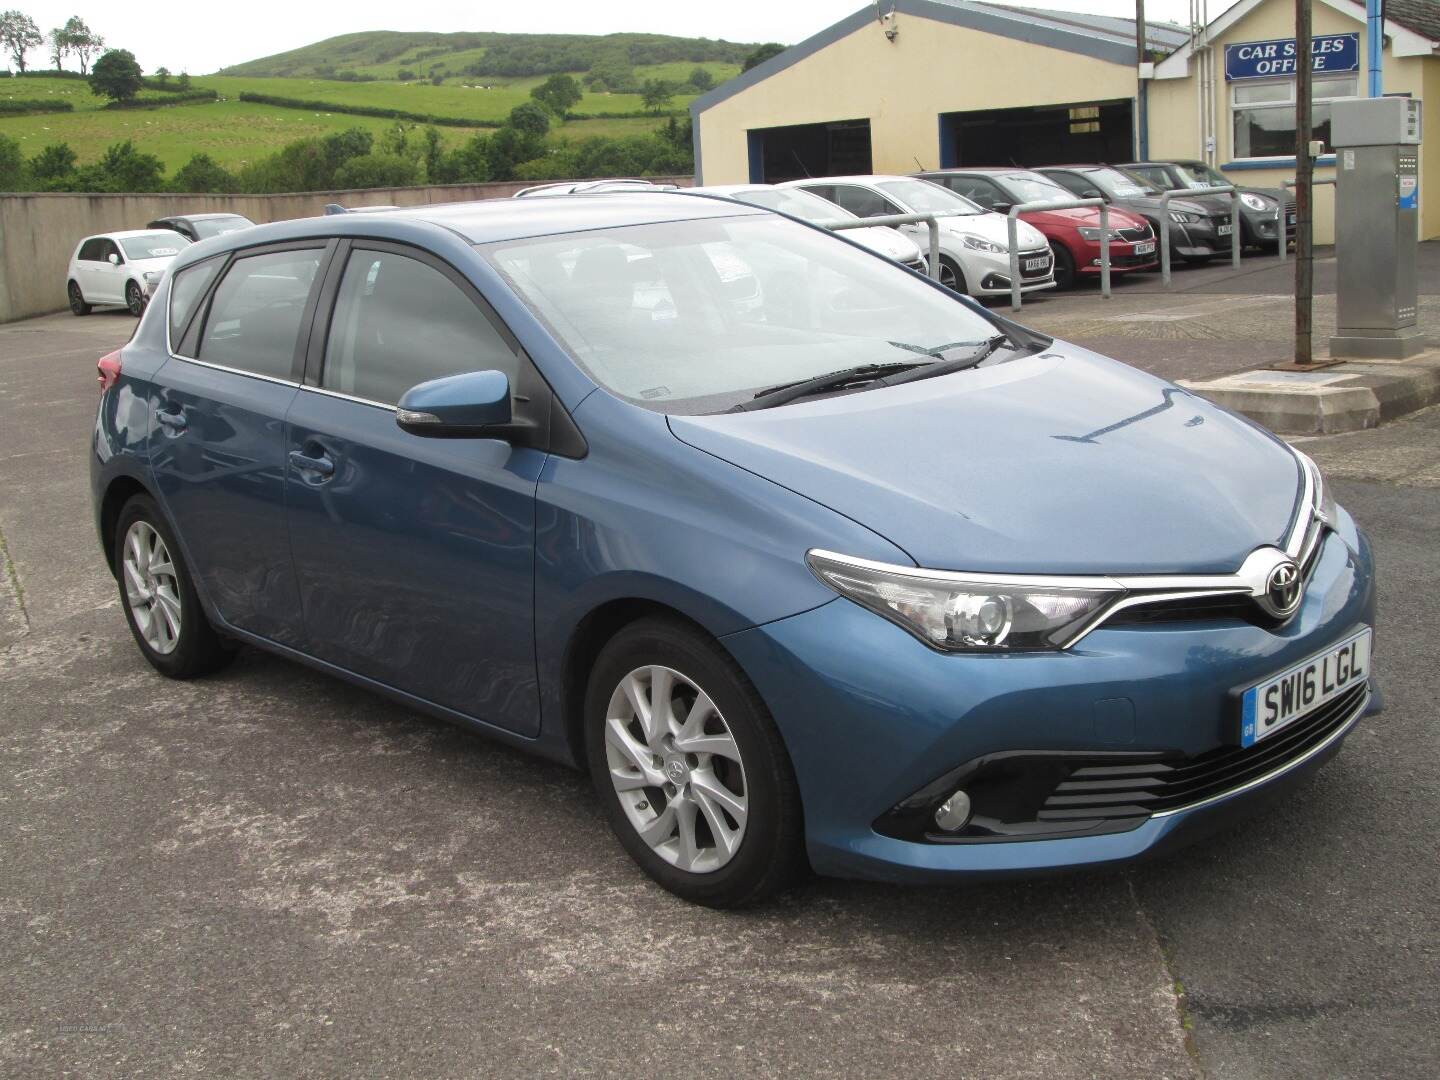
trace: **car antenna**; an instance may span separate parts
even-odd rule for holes
[[[912,155],[912,160],[914,160],[916,164],[918,169],[923,172],[925,168],[918,157],[919,156]]]

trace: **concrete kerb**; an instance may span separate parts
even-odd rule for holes
[[[1279,434],[1308,435],[1334,434],[1370,428],[1440,402],[1440,350],[1431,350],[1404,361],[1349,361],[1314,372],[1254,370],[1199,380],[1182,380],[1180,386],[1255,420]]]

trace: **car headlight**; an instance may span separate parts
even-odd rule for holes
[[[1088,241],[1097,242],[1101,239],[1101,229],[1097,227],[1079,227],[1077,230],[1082,238]],[[1113,241],[1120,239],[1119,231],[1115,229],[1109,229],[1109,239]]]
[[[819,550],[807,552],[807,564],[825,585],[903,628],[934,649],[958,652],[1005,652],[1060,649],[1125,589],[1117,581],[1112,588],[1055,577],[1020,577],[921,570],[868,561]]]
[[[975,250],[994,253],[1006,253],[1008,249],[1004,246],[973,235],[964,235],[961,240],[966,247]]]
[[[1273,209],[1276,205],[1273,201],[1255,193],[1241,193],[1240,198],[1243,205],[1254,211],[1265,211]]]
[[[152,284],[158,282],[162,276],[163,272],[159,271],[147,271],[143,273],[143,277],[146,282]]]
[[[1169,214],[1172,221],[1183,224],[1188,224],[1197,222],[1201,219],[1199,214],[1175,210],[1170,210]]]

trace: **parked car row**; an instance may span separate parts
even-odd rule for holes
[[[66,293],[70,310],[77,316],[88,315],[95,307],[125,307],[133,316],[140,317],[173,258],[193,243],[252,226],[252,220],[233,212],[167,216],[152,221],[142,230],[115,231],[86,237],[77,244],[67,269]]]

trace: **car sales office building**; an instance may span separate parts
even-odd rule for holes
[[[1146,27],[1153,70],[1147,72],[1148,131],[1140,132],[1134,20],[957,0],[879,0],[710,92],[693,102],[697,183],[778,182],[807,176],[910,172],[937,167],[1052,164],[1182,158],[1207,160],[1242,186],[1277,187],[1294,176],[1294,0],[1241,0],[1198,34],[1164,22]],[[1433,0],[1385,0],[1383,91],[1424,98],[1420,223],[1422,239],[1440,236],[1440,177],[1431,184],[1429,161],[1440,160],[1440,4]],[[1356,0],[1313,0],[1314,137],[1328,141],[1330,102],[1366,93],[1366,6]],[[1333,189],[1316,188],[1316,242],[1333,239]],[[1317,179],[1333,177],[1335,159],[1328,142],[1315,170]]]

